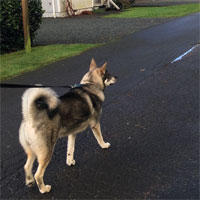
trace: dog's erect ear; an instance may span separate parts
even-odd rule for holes
[[[99,69],[101,73],[101,74],[105,74],[107,65],[107,61],[106,63],[103,63],[105,64],[101,67]]]
[[[92,69],[97,67],[97,65],[94,59],[95,58],[92,58],[90,66],[90,70],[89,68],[90,72]]]

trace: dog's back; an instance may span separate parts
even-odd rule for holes
[[[60,103],[59,110],[61,126],[61,130],[59,133],[59,137],[67,136],[69,134],[75,134],[82,131],[92,124],[92,122],[96,123],[99,119],[101,112],[102,101],[98,98],[98,96],[93,93],[90,92],[93,86],[85,85],[81,85],[81,86],[71,89],[68,93],[58,98],[60,99]]]

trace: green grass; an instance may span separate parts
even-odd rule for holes
[[[0,56],[1,62],[0,75],[0,79],[3,80],[19,75],[25,72],[32,71],[46,65],[64,58],[66,58],[77,55],[91,48],[96,47],[101,45],[99,44],[74,44],[70,45],[57,45],[41,46],[32,48],[32,52],[31,53],[27,53],[23,50],[12,53],[6,54]]]
[[[134,7],[130,9],[124,11],[117,14],[113,14],[106,16],[103,17],[108,18],[166,18],[179,17],[187,15],[198,12],[200,12],[200,7],[198,3],[195,3],[193,4],[176,5],[172,6],[154,7]]]
[[[95,14],[101,14],[106,12],[104,8],[97,8],[99,9],[94,9],[93,12]]]

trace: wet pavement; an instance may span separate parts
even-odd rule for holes
[[[78,56],[52,64],[46,67],[9,80],[8,82],[21,84],[32,83],[52,84],[60,85],[77,83],[88,68],[91,57],[95,57],[99,65],[108,60],[108,70],[120,78],[118,83],[106,90],[106,100],[103,107],[102,121],[102,130],[105,140],[111,143],[111,149],[102,150],[99,146],[89,129],[77,136],[75,155],[76,164],[73,168],[65,166],[66,139],[59,140],[56,146],[53,157],[45,173],[45,182],[52,185],[52,192],[41,196],[36,186],[27,189],[24,184],[24,177],[23,166],[25,162],[25,155],[18,141],[18,129],[21,119],[21,96],[24,90],[1,89],[1,199],[109,199],[199,199],[199,50],[199,46],[181,60],[172,64],[173,60],[199,43],[199,29],[198,25],[200,13],[177,19],[131,35],[121,40],[86,52]],[[65,93],[64,89],[55,90],[60,94]],[[37,165],[35,164],[34,171]]]

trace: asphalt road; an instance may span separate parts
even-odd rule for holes
[[[65,166],[66,139],[58,140],[53,158],[50,163],[45,175],[45,182],[52,185],[53,189],[49,194],[41,195],[36,186],[27,189],[24,184],[24,177],[23,166],[25,162],[25,155],[18,141],[18,130],[21,119],[21,96],[25,90],[21,89],[1,89],[1,199],[109,199],[199,199],[199,51],[198,47],[178,62],[171,64],[172,61],[199,42],[199,20],[200,14],[193,15],[177,19],[169,22],[131,35],[121,40],[89,51],[75,57],[52,64],[46,67],[9,80],[8,82],[22,84],[31,83],[54,84],[58,85],[78,83],[82,76],[87,71],[91,57],[95,57],[99,65],[108,60],[108,70],[120,78],[118,83],[106,90],[106,100],[104,104],[102,118],[102,130],[105,140],[111,143],[111,149],[101,150],[89,129],[77,137],[75,156],[76,164],[73,168]],[[58,93],[62,94],[66,91],[59,88]]]

